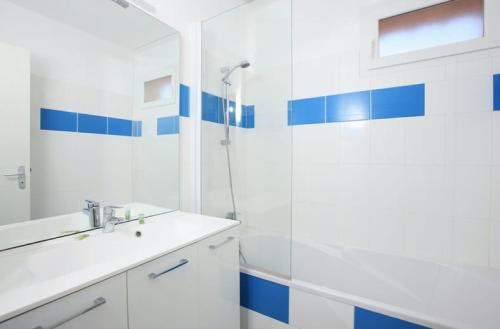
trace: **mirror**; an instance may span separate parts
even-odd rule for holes
[[[179,209],[179,142],[179,33],[134,5],[125,1],[103,0],[0,0],[0,250],[102,227],[105,217],[104,206],[120,206],[113,215],[124,220],[133,220]]]

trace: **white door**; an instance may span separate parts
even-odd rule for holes
[[[0,43],[0,208],[2,212],[0,216],[0,225],[30,220],[30,186],[29,182],[30,164],[30,54],[29,50]],[[23,168],[25,173],[24,177],[17,174],[22,174]]]

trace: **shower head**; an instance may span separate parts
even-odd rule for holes
[[[127,0],[110,0],[113,2],[117,4],[123,8],[125,9],[129,7],[129,4]]]
[[[229,85],[231,84],[229,80],[229,78],[234,71],[240,68],[243,69],[250,67],[250,62],[246,60],[243,60],[237,65],[231,68],[229,67],[223,67],[221,70],[222,73],[226,73],[225,74],[222,80],[224,83]]]

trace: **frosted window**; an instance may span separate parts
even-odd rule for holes
[[[379,56],[381,57],[398,54],[470,40],[480,38],[484,36],[484,0],[453,0],[436,5],[391,17],[383,19],[379,21]]]
[[[172,86],[172,76],[166,76],[160,78],[144,82],[144,103],[147,103],[159,101],[164,101],[172,98],[173,91]]]

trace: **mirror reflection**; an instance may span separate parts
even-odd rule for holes
[[[107,0],[43,0],[0,0],[0,210],[0,250],[56,237],[102,227],[109,223],[131,220],[179,209],[178,161],[179,104],[179,33],[133,5]]]

